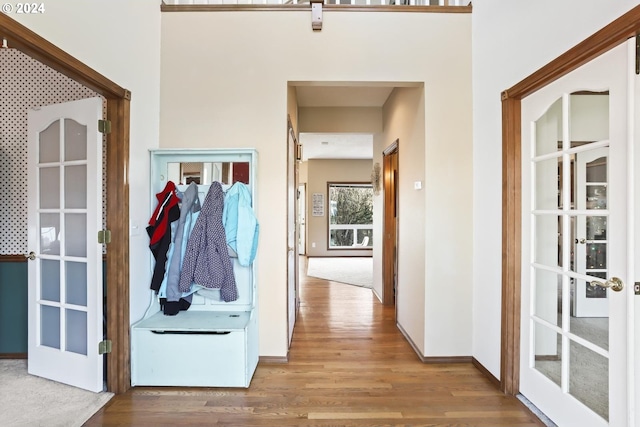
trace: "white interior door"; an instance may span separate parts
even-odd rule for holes
[[[602,209],[607,209],[607,196],[608,146],[573,154],[574,161],[576,196],[575,202],[577,211],[588,210],[594,213]],[[596,215],[580,215],[576,217],[575,237],[573,238],[576,270],[579,273],[607,280],[607,217]],[[608,292],[606,288],[588,283],[572,288],[573,298],[573,315],[577,317],[608,317]],[[602,108],[598,105],[592,106],[596,108]]]
[[[306,252],[306,185],[303,184],[298,186],[298,230],[299,228],[298,237],[298,254],[303,256]]]
[[[98,354],[98,345],[103,336],[103,319],[102,245],[96,241],[102,222],[102,137],[98,130],[98,121],[102,116],[102,99],[92,98],[44,107],[28,111],[28,246],[33,255],[28,267],[28,373],[96,392],[103,391],[103,356]]]
[[[627,424],[627,309],[628,287],[617,293],[601,287],[594,293],[606,308],[596,316],[588,310],[580,317],[575,316],[575,309],[586,303],[594,279],[608,285],[614,275],[628,283],[627,256],[627,175],[626,154],[628,148],[627,105],[629,46],[624,44],[608,52],[524,99],[522,105],[522,277],[520,392],[559,426],[623,426]],[[582,176],[596,160],[600,167],[597,178]]]

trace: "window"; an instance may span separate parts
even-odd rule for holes
[[[328,232],[329,249],[335,249],[372,248],[373,216],[373,191],[371,183],[328,183],[328,190],[329,223]]]

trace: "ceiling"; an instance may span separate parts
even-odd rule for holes
[[[296,87],[298,107],[382,107],[395,86],[328,86],[307,85]],[[311,159],[371,159],[373,155],[373,134],[359,134],[351,133],[347,134],[329,133],[300,133],[299,140],[303,147],[302,152],[303,161]]]

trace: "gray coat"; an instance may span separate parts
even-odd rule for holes
[[[226,302],[235,301],[238,297],[232,262],[228,253],[225,230],[222,221],[225,195],[219,182],[214,182],[210,187],[188,241],[179,283],[179,290],[187,293],[190,289],[193,282],[206,288],[219,288],[222,299]]]
[[[191,219],[193,214],[200,211],[201,207],[198,195],[198,185],[192,182],[188,187],[183,194],[180,212],[180,217],[175,232],[175,236],[173,244],[173,254],[168,267],[166,298],[168,302],[176,302],[183,296],[179,289],[179,283],[183,257],[186,249],[186,245],[185,226],[187,219]],[[184,298],[189,302],[193,299],[190,295]]]

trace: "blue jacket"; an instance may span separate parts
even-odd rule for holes
[[[259,231],[259,225],[252,208],[252,204],[251,195],[245,184],[236,181],[227,191],[225,197],[223,215],[223,223],[226,235],[227,244],[237,253],[239,263],[243,266],[249,266],[253,261],[256,255]]]

